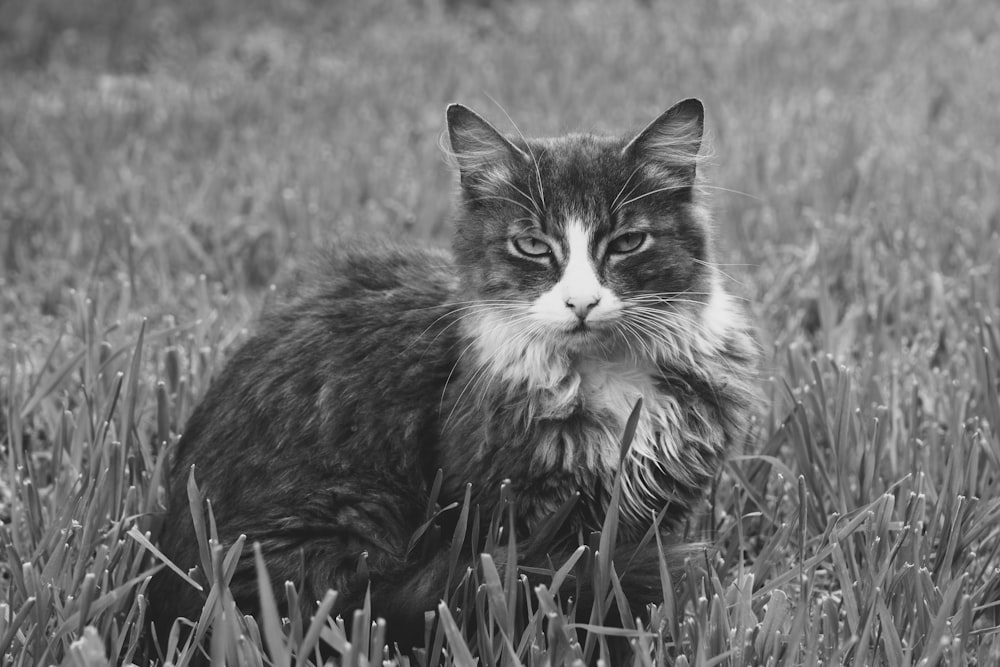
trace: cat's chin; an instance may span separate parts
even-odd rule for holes
[[[606,346],[610,335],[610,328],[580,323],[567,328],[559,329],[554,335],[555,339],[566,348],[575,351]]]

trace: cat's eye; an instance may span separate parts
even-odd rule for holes
[[[550,255],[552,251],[548,244],[534,237],[526,236],[512,238],[512,242],[517,251],[526,256],[531,257],[544,257]]]
[[[641,232],[628,232],[613,239],[608,245],[609,252],[619,254],[624,254],[633,252],[639,249],[642,245],[646,238],[646,234]]]

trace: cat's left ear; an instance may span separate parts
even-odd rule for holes
[[[693,186],[704,127],[704,107],[701,101],[691,97],[676,104],[659,116],[626,145],[622,153],[631,159],[681,175]]]
[[[487,121],[467,107],[459,104],[450,104],[446,112],[449,137],[452,151],[458,163],[462,183],[466,186],[486,185],[503,177],[504,171],[514,163],[527,160],[528,156],[497,130]]]

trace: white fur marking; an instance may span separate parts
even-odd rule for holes
[[[539,296],[531,308],[531,313],[536,319],[562,331],[572,330],[582,322],[577,313],[586,312],[583,322],[592,325],[617,317],[621,307],[620,300],[612,291],[602,285],[596,273],[590,254],[590,232],[580,220],[572,219],[567,222],[565,232],[568,249],[562,277],[551,289]]]
[[[726,338],[731,331],[743,326],[742,317],[734,307],[732,299],[719,284],[718,275],[712,281],[712,292],[708,302],[701,313],[702,330],[697,338],[700,351],[707,354],[713,354],[723,347]]]
[[[532,389],[554,389],[566,375],[568,362],[565,350],[547,336],[533,335],[531,325],[524,321],[524,315],[485,312],[471,321],[473,328],[470,332],[481,364],[486,366],[492,375],[516,382],[527,381]]]
[[[593,359],[581,360],[578,365],[587,408],[591,411],[606,411],[613,415],[616,423],[608,425],[605,441],[599,445],[605,465],[610,470],[616,469],[622,429],[637,400],[643,398],[643,406],[632,447],[632,457],[660,458],[657,450],[656,437],[660,433],[662,446],[674,457],[678,456],[678,444],[672,436],[677,430],[676,425],[680,418],[678,406],[674,400],[658,391],[653,380],[659,371],[653,364],[643,368],[632,363]]]

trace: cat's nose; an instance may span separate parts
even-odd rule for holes
[[[576,296],[568,297],[565,302],[566,306],[573,311],[582,322],[585,319],[591,310],[598,305],[600,301],[600,297],[596,295],[587,295],[585,296]]]

